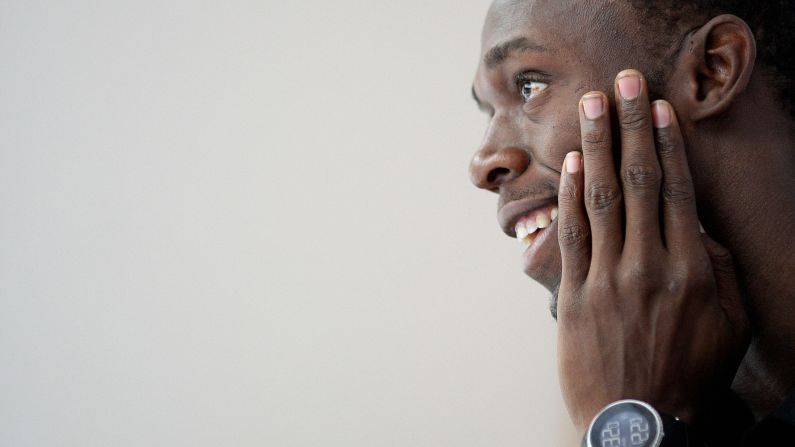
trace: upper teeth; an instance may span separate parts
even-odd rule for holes
[[[515,227],[516,238],[527,243],[531,242],[537,230],[545,228],[555,221],[558,215],[558,207],[547,207],[545,208],[533,211],[522,217],[518,220]]]

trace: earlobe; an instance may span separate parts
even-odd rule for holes
[[[689,66],[689,101],[692,106],[690,115],[692,120],[697,121],[712,118],[725,112],[746,89],[753,73],[756,56],[756,40],[752,31],[745,21],[736,16],[727,14],[715,17],[692,34],[689,39],[686,58]]]

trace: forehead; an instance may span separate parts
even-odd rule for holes
[[[615,35],[615,31],[626,25],[628,18],[628,9],[625,0],[495,0],[490,8],[485,21],[481,37],[481,51],[482,55],[501,43],[517,37],[527,37],[533,42],[556,52],[575,53],[589,53],[606,44],[605,36]]]

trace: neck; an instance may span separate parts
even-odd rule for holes
[[[700,203],[699,214],[707,233],[732,253],[753,328],[752,341],[748,352],[740,367],[734,385],[735,391],[747,402],[758,419],[774,411],[795,384],[795,249],[795,159],[795,133],[790,118],[779,113],[772,113],[746,114],[714,128],[710,138],[699,143],[708,150],[699,151],[693,166],[716,166],[720,168],[705,172],[693,172]]]

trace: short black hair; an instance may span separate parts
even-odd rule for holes
[[[723,14],[732,14],[744,20],[754,33],[757,41],[757,67],[761,68],[777,88],[779,101],[786,111],[795,117],[795,96],[792,92],[795,87],[795,0],[628,0],[648,22],[660,25],[657,29],[664,34],[672,30],[702,25],[714,17]],[[660,61],[670,62],[670,55],[656,54]]]

